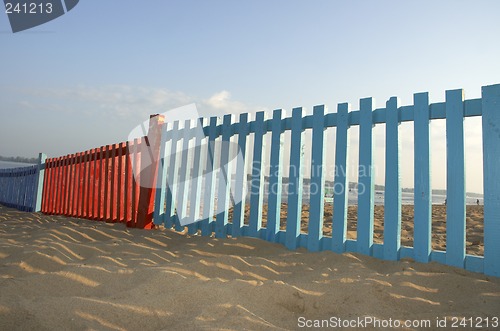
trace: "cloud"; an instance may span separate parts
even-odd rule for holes
[[[253,112],[257,110],[257,108],[252,108],[242,103],[237,101],[231,100],[231,94],[228,90],[223,90],[214,94],[209,98],[203,101],[204,105],[207,106],[216,112],[223,114],[231,113],[232,114],[238,114],[246,112]]]
[[[100,87],[80,86],[57,88],[52,87],[34,88],[26,88],[16,91],[19,100],[16,104],[23,109],[30,110],[36,109],[58,113],[79,113],[87,116],[128,120],[141,120],[148,118],[150,114],[160,113],[194,103],[196,104],[201,117],[220,116],[230,113],[235,114],[246,112],[253,112],[259,109],[231,99],[231,92],[224,90],[215,93],[207,98],[202,98],[179,91],[172,91],[166,88],[148,87],[137,87],[125,85],[109,85]]]

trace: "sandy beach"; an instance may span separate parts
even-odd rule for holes
[[[482,205],[468,205],[466,208],[466,254],[484,256],[484,223],[484,214]],[[432,249],[446,251],[446,205],[432,205]],[[401,245],[413,247],[414,205],[402,205],[401,240]],[[374,243],[383,243],[384,206],[374,206]],[[356,239],[357,217],[357,206],[349,206],[347,219],[348,223],[347,236],[348,239]],[[323,235],[332,236],[332,230],[333,204],[324,203]],[[302,207],[301,224],[301,231],[307,233],[309,213],[309,205],[304,204]],[[281,203],[280,226],[282,230],[286,229],[287,203]],[[249,205],[247,203],[245,213],[245,224],[248,224],[250,211]],[[267,210],[267,203],[263,207],[263,225],[266,226]],[[231,211],[230,211],[229,220],[232,216]]]
[[[179,234],[163,229],[149,231],[126,228],[123,224],[114,224],[33,213],[26,213],[0,206],[0,330],[268,330],[299,329],[299,320],[350,319],[368,316],[380,319],[431,320],[431,329],[436,329],[436,319],[447,319],[449,326],[454,317],[481,317],[484,327],[486,318],[500,317],[500,279],[432,263],[421,264],[410,261],[387,262],[356,254],[339,255],[332,252],[309,253],[303,249],[288,251],[281,245],[250,238],[220,239]],[[470,219],[481,210],[467,210]],[[417,330],[416,326],[398,330]],[[412,231],[403,223],[403,231]],[[435,221],[436,229],[444,226]],[[443,213],[438,207],[434,213]]]

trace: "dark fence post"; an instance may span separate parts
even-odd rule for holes
[[[153,221],[154,204],[156,189],[156,184],[160,155],[160,147],[162,130],[164,122],[164,116],[156,114],[150,116],[148,135],[146,137],[146,144],[142,145],[141,152],[140,189],[137,216],[135,227],[139,228],[150,229],[153,227]]]

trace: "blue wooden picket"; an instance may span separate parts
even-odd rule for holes
[[[210,117],[210,125],[208,131],[208,142],[206,146],[207,152],[205,171],[204,179],[205,185],[204,191],[203,214],[201,225],[202,235],[212,235],[212,229],[214,205],[214,197],[216,180],[215,175],[215,167],[216,149],[215,143],[218,119],[217,117]]]
[[[231,237],[237,237],[242,235],[242,230],[244,222],[245,204],[245,192],[247,180],[246,170],[247,150],[247,137],[249,133],[248,118],[249,118],[248,114],[244,113],[240,114],[238,132],[238,153],[236,161],[235,185],[234,196],[236,202],[233,211],[232,230]]]
[[[265,118],[265,112],[257,112],[255,122],[254,146],[251,179],[250,196],[250,209],[249,230],[248,235],[254,237],[259,237],[262,224],[262,212],[264,184],[264,169],[263,165],[265,146],[264,134],[266,133],[264,122]]]
[[[177,154],[178,142],[180,138],[179,121],[175,121],[171,134],[170,143],[168,154],[169,156],[168,171],[166,185],[166,211],[165,226],[168,228],[172,228],[175,223],[175,219],[176,215],[175,210],[177,191],[178,181],[178,170],[179,168],[176,162],[178,157]]]
[[[220,171],[219,175],[217,208],[218,212],[216,215],[216,229],[215,234],[217,238],[225,238],[227,233],[228,216],[230,200],[230,192],[232,172],[230,158],[231,147],[230,143],[231,133],[231,127],[232,115],[228,114],[223,117],[222,132],[222,140],[220,151]]]
[[[336,253],[343,253],[345,249],[347,226],[347,218],[348,196],[349,189],[348,174],[348,168],[349,136],[349,112],[351,107],[349,103],[338,104],[337,120],[335,166],[334,191],[334,208],[333,213],[332,236],[333,241],[332,248]]]
[[[500,84],[496,85],[488,86],[482,88],[482,122],[483,144],[483,171],[484,193],[484,273],[490,275],[500,277],[500,180],[500,106]]]
[[[465,233],[466,227],[465,222],[466,216],[465,166],[464,143],[464,117],[463,90],[446,91],[446,123],[447,189],[446,224],[446,263],[453,266],[463,268],[465,261]]]
[[[374,219],[374,189],[373,166],[373,150],[374,140],[372,132],[373,130],[373,102],[372,98],[365,98],[360,101],[360,106],[359,159],[358,188],[358,208],[357,231],[358,235],[357,240],[357,252],[367,255],[372,255]]]
[[[195,140],[195,147],[193,159],[193,174],[190,196],[190,206],[189,217],[188,234],[195,234],[198,229],[198,224],[194,222],[200,219],[201,196],[203,168],[206,163],[206,149],[202,149],[202,142],[204,138],[204,135],[202,135],[204,122],[203,117],[197,120]]]
[[[384,259],[391,260],[398,260],[401,243],[401,197],[400,174],[399,168],[400,164],[399,156],[400,152],[399,133],[399,99],[393,96],[386,104],[386,154],[385,185],[384,208]]]
[[[281,203],[282,187],[282,148],[281,144],[282,130],[282,110],[278,109],[273,111],[272,128],[271,153],[270,160],[269,190],[267,227],[266,238],[269,241],[274,242],[276,241],[280,226]]]
[[[180,165],[179,169],[180,173],[180,180],[178,192],[178,202],[176,208],[178,216],[179,221],[176,225],[178,231],[182,231],[182,226],[189,222],[189,218],[187,214],[188,202],[188,196],[190,191],[191,177],[190,173],[191,169],[191,156],[192,152],[190,148],[191,135],[193,131],[191,131],[191,120],[186,120],[184,124],[182,139],[182,145]]]
[[[317,251],[321,250],[321,240],[323,236],[323,222],[324,200],[324,151],[325,147],[324,140],[324,133],[325,111],[324,106],[314,106],[313,111],[312,146],[311,159],[310,192],[310,204],[308,230],[308,235],[307,248],[311,251]]]
[[[414,257],[417,262],[429,262],[431,255],[431,231],[432,227],[431,218],[432,211],[431,190],[430,155],[430,129],[429,125],[430,117],[430,111],[428,97],[428,93],[419,93],[414,95],[414,153],[418,156],[414,158]]]
[[[289,249],[296,249],[299,243],[302,203],[303,177],[303,158],[302,151],[303,131],[302,108],[294,108],[292,112],[291,127],[291,136],[290,165],[289,174],[288,197],[286,236],[286,247]]]

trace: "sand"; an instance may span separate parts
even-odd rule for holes
[[[470,205],[466,207],[466,254],[484,256],[484,217],[483,210],[484,206],[480,205]],[[432,249],[446,251],[446,205],[432,205]],[[401,245],[413,247],[414,205],[402,205],[402,212],[401,237]],[[384,206],[374,206],[374,243],[383,243]],[[347,220],[348,224],[347,231],[347,239],[356,239],[357,235],[357,206],[349,206]],[[332,235],[333,204],[325,203],[324,208],[323,235],[328,236]],[[307,233],[309,213],[309,205],[302,205],[301,226],[301,232]],[[280,226],[281,230],[286,230],[287,207],[287,203],[281,203]],[[250,211],[249,205],[246,203],[245,216],[245,224],[248,224]],[[266,225],[267,211],[267,203],[263,207],[263,224]],[[232,219],[232,210],[230,210],[229,219]]]
[[[250,238],[220,239],[179,234],[163,229],[149,231],[127,228],[122,224],[113,224],[17,211],[0,206],[0,330],[7,330],[254,330],[298,329],[299,317],[309,320],[337,318],[348,319],[370,316],[380,319],[430,319],[434,330],[436,318],[442,319],[462,316],[487,318],[500,317],[500,279],[432,263],[421,264],[410,261],[388,262],[356,254],[339,255],[332,252],[310,253],[302,249],[290,251],[281,246]],[[401,328],[398,330],[410,330],[419,328]]]

